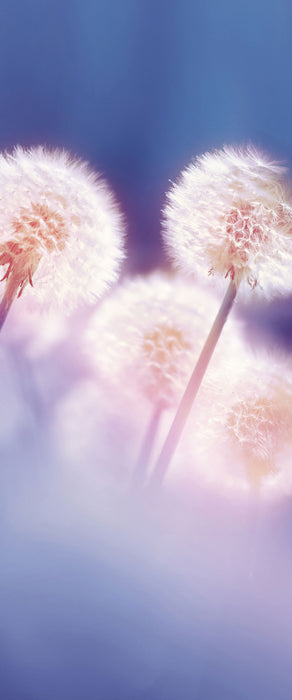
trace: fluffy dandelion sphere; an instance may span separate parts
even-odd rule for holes
[[[251,148],[245,150],[225,147],[223,150],[205,154],[189,165],[167,195],[167,204],[164,214],[163,234],[167,248],[177,265],[189,273],[230,276],[243,293],[250,286],[262,291],[268,296],[279,293],[292,291],[292,200],[283,181],[285,169],[272,162],[263,154]]]
[[[88,358],[103,379],[120,387],[120,391],[137,391],[152,402],[161,404],[163,408],[169,408],[174,406],[183,390],[185,382],[191,371],[194,355],[198,350],[206,332],[206,314],[215,313],[217,299],[184,280],[159,273],[154,273],[145,278],[140,277],[127,281],[116,290],[91,317],[83,342]]]
[[[266,368],[263,376],[261,369],[257,371],[257,380],[255,386],[251,386],[250,380],[245,383],[249,388],[243,392],[243,397],[233,403],[228,412],[225,425],[229,439],[233,445],[235,452],[244,462],[248,481],[257,487],[264,478],[278,473],[281,461],[281,455],[287,441],[291,440],[292,414],[291,402],[292,398],[291,387],[291,378],[287,375],[279,375],[279,368],[275,368],[271,362],[271,366]]]
[[[291,485],[290,470],[290,454],[292,438],[292,376],[285,358],[250,356],[247,347],[238,345],[236,361],[214,366],[213,381],[204,395],[199,414],[191,418],[186,437],[186,442],[177,458],[181,460],[183,453],[189,474],[206,479],[222,488],[227,487],[246,490],[250,487],[266,487],[273,491],[281,490],[285,481]]]
[[[111,283],[116,280],[124,254],[123,249],[124,227],[123,218],[108,186],[98,174],[91,172],[85,163],[73,160],[66,151],[48,151],[41,147],[25,150],[18,146],[12,153],[0,156],[0,265],[6,268],[2,280],[6,285],[5,290],[8,306],[16,295],[20,295],[29,282],[34,288],[28,291],[31,297],[49,306],[70,312],[83,302],[90,302],[100,297]]]
[[[185,357],[191,349],[191,343],[187,333],[183,331],[173,319],[163,319],[161,322],[157,319],[153,327],[143,333],[141,352],[141,359],[143,356],[147,369],[143,378],[144,390],[150,400],[155,401],[156,397],[159,396],[159,402],[167,406],[172,404],[175,399],[175,385],[183,369],[185,362]]]

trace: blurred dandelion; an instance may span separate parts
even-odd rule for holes
[[[246,490],[248,484],[252,491],[257,493],[260,487],[277,491],[289,477],[290,458],[289,454],[292,440],[291,426],[292,422],[292,375],[286,358],[265,353],[260,357],[254,357],[243,343],[238,342],[235,358],[219,365],[217,361],[213,370],[212,378],[205,390],[200,403],[200,411],[196,418],[196,431],[190,425],[187,430],[184,442],[174,464],[174,470],[181,469],[181,462],[185,465],[186,473],[191,477],[200,478],[223,489],[227,487],[237,490]]]
[[[266,369],[262,379],[266,386],[260,388],[258,381],[252,389],[247,377],[247,384],[250,392],[244,391],[244,397],[235,402],[229,411],[226,422],[226,429],[236,452],[240,456],[244,463],[247,478],[253,490],[258,490],[263,480],[278,473],[281,456],[287,441],[291,440],[291,426],[292,422],[291,401],[292,397],[291,388],[291,382],[287,382],[287,372],[285,378],[274,375],[273,368],[270,363],[268,375]]]
[[[162,413],[174,408],[187,378],[191,371],[194,352],[199,348],[206,331],[206,314],[214,312],[217,302],[215,297],[178,277],[173,277],[157,272],[145,278],[140,277],[126,281],[109,297],[105,299],[98,313],[92,314],[82,342],[90,362],[96,371],[100,382],[105,382],[110,386],[115,388],[116,395],[131,395],[136,397],[136,403],[142,404],[150,401],[153,411],[137,462],[134,478],[141,482],[144,478],[157,433]],[[194,314],[194,307],[198,310]]]
[[[155,473],[156,483],[162,480],[175,450],[188,415],[221,332],[235,300],[238,290],[255,289],[269,295],[292,290],[291,266],[292,262],[292,209],[287,189],[283,182],[284,169],[269,161],[266,156],[251,148],[246,150],[226,148],[222,150],[201,156],[183,172],[178,183],[173,185],[168,195],[168,203],[165,210],[164,231],[165,243],[177,265],[187,272],[200,276],[213,275],[223,275],[230,278],[229,286],[181,402],[157,463]]]
[[[2,326],[13,300],[22,294],[28,283],[35,288],[30,293],[31,297],[46,306],[60,308],[69,313],[81,304],[93,301],[101,296],[111,283],[116,280],[124,254],[123,249],[124,225],[122,216],[110,190],[100,176],[90,171],[85,163],[74,161],[66,151],[48,151],[41,147],[25,150],[17,146],[12,153],[0,156],[0,265],[6,268],[2,280],[6,284],[0,308],[0,322]]]

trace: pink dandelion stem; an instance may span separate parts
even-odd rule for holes
[[[202,270],[209,270],[209,274],[220,274],[231,278],[227,292],[182,399],[154,470],[151,483],[161,483],[165,475],[181,435],[191,408],[222,330],[239,289],[247,287],[272,293],[291,290],[292,237],[292,209],[281,180],[284,171],[251,148],[246,151],[226,149],[203,156],[183,172],[180,181],[173,186],[168,196],[168,204],[165,211],[164,234],[166,244],[177,264],[188,272],[202,274]]]
[[[14,284],[14,288],[12,291],[12,293],[8,293],[7,290],[5,292],[1,301],[0,306],[0,330],[1,330],[3,326],[11,306],[13,301],[17,295],[17,286],[16,289]]]
[[[203,379],[209,363],[223,328],[234,302],[237,292],[237,288],[233,280],[230,280],[229,286],[219,311],[216,317],[204,346],[186,388],[166,439],[160,454],[156,463],[154,471],[150,481],[155,485],[162,482],[179,441],[187,419]]]

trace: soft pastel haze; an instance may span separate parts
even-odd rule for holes
[[[118,396],[124,393],[124,388],[127,381],[127,395],[131,392],[138,399],[161,403],[166,409],[175,407],[191,371],[194,357],[198,353],[208,331],[208,319],[216,313],[219,298],[213,293],[186,279],[182,275],[155,272],[149,275],[138,275],[124,280],[90,316],[81,339],[81,351],[101,382],[114,390]]]
[[[0,609],[0,698],[4,700],[276,700],[291,700],[291,527],[290,446],[279,454],[277,440],[271,445],[282,476],[271,473],[258,490],[246,480],[245,456],[238,447],[236,461],[228,416],[234,408],[232,427],[240,414],[240,400],[248,402],[249,387],[264,394],[267,372],[258,380],[262,360],[250,360],[253,372],[233,383],[241,353],[236,338],[241,329],[256,358],[266,356],[265,369],[272,367],[271,353],[278,352],[285,367],[283,383],[291,370],[291,295],[283,275],[281,297],[236,304],[219,343],[200,406],[199,399],[180,451],[160,493],[130,495],[129,478],[151,411],[151,402],[131,392],[131,369],[124,375],[122,391],[105,390],[105,382],[80,347],[88,325],[119,288],[115,286],[122,255],[117,256],[115,271],[99,296],[100,277],[93,270],[107,271],[99,255],[106,239],[93,232],[89,206],[85,248],[74,247],[75,229],[71,219],[72,246],[56,252],[56,269],[52,275],[50,251],[46,249],[20,297],[14,301],[1,332],[0,509],[1,526]],[[170,269],[160,233],[167,192],[193,159],[227,146],[244,149],[249,145],[285,167],[288,184],[292,173],[291,84],[291,40],[292,6],[289,0],[167,2],[163,0],[2,0],[0,14],[0,150],[0,184],[7,194],[8,180],[1,167],[15,147],[53,154],[69,153],[81,198],[79,163],[89,164],[82,173],[99,173],[97,184],[106,183],[103,193],[113,191],[114,205],[103,209],[106,222],[113,212],[118,229],[127,230],[124,265],[127,275],[157,274],[157,268]],[[19,201],[15,192],[24,182],[19,170],[4,216],[0,198],[0,244],[11,240],[7,217],[15,218]],[[170,407],[160,425],[153,461],[173,415]],[[224,332],[232,366],[218,373],[215,362],[225,360]],[[66,180],[67,214],[72,217],[70,180]],[[75,312],[56,311],[56,300]],[[27,224],[27,199],[25,203],[22,221]],[[93,200],[82,199],[82,211]],[[96,234],[99,242],[98,252],[92,241]],[[110,358],[109,343],[102,356]],[[0,282],[0,295],[7,282]]]
[[[263,499],[271,500],[289,496],[291,489],[291,397],[292,383],[291,364],[287,355],[273,351],[251,352],[250,347],[244,342],[240,327],[230,321],[225,327],[216,352],[210,364],[207,381],[203,383],[197,403],[193,408],[182,439],[168,474],[172,484],[181,477],[190,481],[199,482],[223,493],[233,495],[259,493]],[[231,354],[222,362],[222,354],[227,346]]]

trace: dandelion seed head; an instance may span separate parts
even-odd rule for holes
[[[194,409],[191,414],[183,441],[174,466],[177,479],[180,470],[192,478],[204,481],[221,490],[230,489],[239,492],[249,492],[251,486],[260,486],[267,493],[278,493],[287,488],[291,490],[290,465],[292,410],[292,377],[287,358],[281,355],[264,353],[255,356],[244,343],[242,338],[238,338],[236,350],[232,360],[228,357],[225,362],[214,357],[212,380],[205,386],[201,396],[199,411]]]
[[[85,163],[73,159],[64,151],[48,151],[41,147],[28,150],[18,147],[12,153],[0,156],[0,265],[7,267],[3,277],[6,282],[6,290],[13,281],[21,294],[30,281],[34,288],[24,292],[47,306],[64,307],[69,313],[82,302],[89,303],[100,297],[112,282],[116,281],[123,258],[124,223],[123,218],[108,186],[100,176],[90,171]]]
[[[249,467],[250,476],[252,476],[252,469],[254,468],[258,477],[258,468],[261,467],[261,475],[263,476],[276,471],[275,464],[275,454],[278,447],[282,427],[280,418],[275,421],[276,408],[273,404],[272,400],[265,397],[258,398],[253,397],[244,402],[242,401],[234,405],[227,419],[226,426],[229,433],[235,449],[241,452],[247,467]]]
[[[227,429],[230,433],[232,439],[244,449],[252,453],[262,459],[272,462],[272,457],[275,450],[279,443],[281,423],[280,416],[277,415],[277,407],[270,398],[264,397],[260,398],[256,397],[249,398],[245,401],[241,401],[233,406],[226,425]]]
[[[152,401],[161,403],[165,407],[173,406],[184,389],[186,381],[192,370],[194,361],[208,332],[209,319],[216,314],[218,301],[215,297],[178,277],[170,277],[161,273],[154,273],[146,277],[127,280],[104,301],[101,308],[91,317],[84,342],[89,359],[101,376],[130,391],[130,387]]]
[[[177,375],[179,368],[185,362],[185,356],[191,349],[190,339],[185,332],[174,324],[158,323],[154,328],[144,333],[142,339],[142,349],[148,369],[147,374],[147,380],[144,387],[146,395],[148,395],[150,399],[155,401],[155,398],[158,394],[162,403],[172,403],[172,394],[171,387],[173,375]]]
[[[177,266],[192,274],[230,276],[240,285],[240,293],[244,294],[250,286],[268,295],[292,290],[290,270],[292,262],[292,208],[288,190],[283,180],[285,169],[269,161],[267,157],[254,149],[234,149],[226,147],[222,150],[203,155],[182,172],[180,179],[170,188],[164,213],[163,234],[166,245]]]
[[[226,419],[226,428],[234,448],[244,461],[248,478],[254,484],[259,483],[266,476],[276,474],[279,470],[282,447],[287,441],[291,427],[292,414],[291,409],[291,389],[289,382],[285,382],[284,377],[276,374],[272,364],[268,373],[259,382],[256,387],[252,387],[242,399],[232,405]]]

